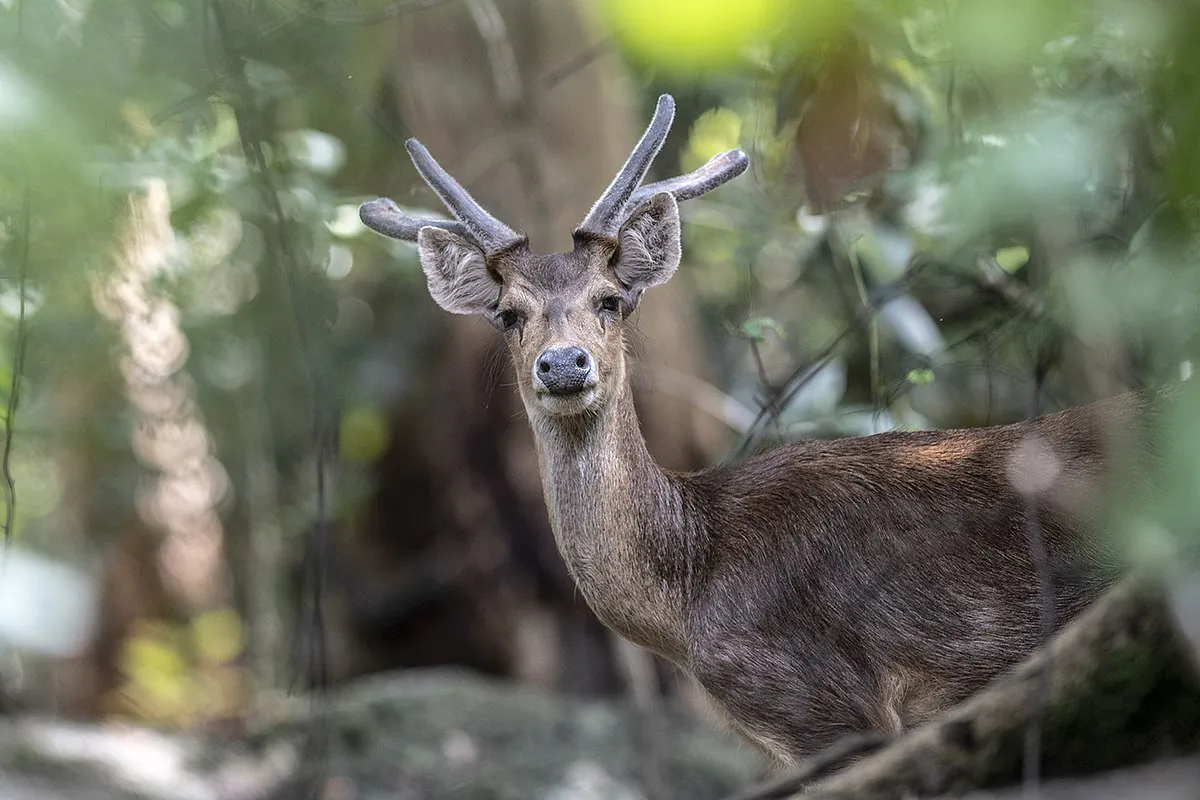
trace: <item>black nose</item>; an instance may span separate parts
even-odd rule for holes
[[[544,351],[537,360],[535,367],[535,381],[541,383],[549,393],[557,395],[577,392],[594,384],[592,359],[586,350],[577,346],[568,347]]]

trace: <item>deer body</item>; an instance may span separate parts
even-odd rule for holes
[[[894,732],[915,725],[966,697],[1030,652],[1044,634],[1043,581],[1052,581],[1055,627],[1073,617],[1115,577],[1108,558],[1092,549],[1083,533],[1104,486],[1104,431],[1137,409],[1133,395],[1019,424],[971,430],[894,433],[826,442],[796,442],[733,464],[689,474],[670,473],[653,462],[641,434],[625,367],[623,325],[645,290],[670,278],[680,259],[677,201],[701,194],[743,172],[748,161],[740,151],[721,154],[694,173],[638,188],[670,125],[671,101],[664,95],[649,127],[622,170],[576,231],[572,252],[534,256],[523,237],[488,215],[413,139],[408,146],[415,165],[458,219],[413,219],[384,198],[363,205],[360,216],[374,231],[417,243],[431,294],[447,311],[482,315],[503,332],[515,363],[519,387],[536,439],[545,497],[558,549],[589,606],[606,626],[693,674],[741,733],[786,764],[827,745],[843,734],[867,730]],[[1045,553],[1043,573],[1027,538],[1035,521]]]
[[[1026,499],[1013,488],[1007,468],[1031,430],[1049,443],[1062,463],[1057,482],[1062,502],[1042,503],[1037,520],[1053,575],[1055,628],[1082,610],[1113,578],[1109,560],[1082,547],[1080,515],[1063,512],[1062,505],[1090,506],[1103,477],[1097,470],[1105,424],[1125,416],[1125,399],[1043,417],[1031,423],[972,430],[882,434],[862,438],[790,444],[729,466],[691,474],[672,474],[658,468],[645,448],[628,390],[607,414],[580,426],[535,425],[549,510],[560,551],[587,602],[608,627],[686,669],[719,704],[739,731],[785,763],[824,748],[843,735],[864,730],[895,732],[915,726],[971,694],[1038,646],[1043,633],[1043,586],[1030,551]]]

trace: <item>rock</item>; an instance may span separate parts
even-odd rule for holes
[[[453,797],[474,800],[637,800],[643,797],[636,778],[638,763],[630,714],[620,705],[563,698],[458,671],[436,670],[377,675],[349,685],[313,706],[297,699],[283,720],[239,741],[157,733],[138,728],[75,724],[47,719],[11,718],[0,724],[0,796],[101,800],[135,798],[170,800],[273,800],[305,795],[330,800],[421,800]],[[729,735],[679,714],[669,714],[662,724],[663,768],[672,796],[714,800],[751,783],[761,766],[758,755]]]

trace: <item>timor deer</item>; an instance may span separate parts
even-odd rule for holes
[[[1113,560],[1084,533],[1108,472],[1104,431],[1137,411],[1143,399],[1132,394],[1014,424],[979,429],[895,432],[824,442],[793,442],[734,463],[687,474],[664,471],[649,455],[636,417],[625,357],[625,326],[646,290],[670,279],[681,259],[679,202],[702,195],[745,172],[749,158],[740,150],[721,153],[692,173],[641,186],[674,118],[673,100],[664,94],[645,133],[618,174],[573,233],[572,251],[549,255],[531,253],[527,238],[490,215],[412,138],[405,145],[418,172],[456,219],[415,218],[384,197],[362,204],[361,221],[379,234],[416,243],[431,297],[447,312],[480,315],[503,332],[537,445],[546,502],[558,549],[588,605],[606,626],[683,668],[710,694],[733,728],[787,764],[852,732],[900,732],[955,704],[1030,653],[1041,641],[1046,582],[1053,587],[1053,626],[1067,622],[1116,578]],[[1032,556],[1027,532],[1036,520],[1045,558]]]

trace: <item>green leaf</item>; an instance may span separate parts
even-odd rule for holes
[[[915,385],[930,385],[934,380],[934,372],[930,369],[917,369],[908,371],[907,378],[908,382]]]
[[[685,169],[690,170],[700,167],[715,153],[726,151],[736,148],[739,144],[743,122],[740,115],[730,108],[720,107],[702,113],[692,126],[682,160]]]
[[[739,330],[740,334],[756,342],[764,342],[766,338],[766,332],[770,331],[780,338],[784,337],[784,329],[777,321],[769,317],[755,317],[744,322]]]
[[[1002,248],[996,251],[995,258],[997,262],[1005,272],[1012,274],[1029,262],[1029,251],[1027,247],[1021,246],[1014,246],[1012,247]]]
[[[379,408],[369,405],[363,405],[346,411],[341,420],[339,440],[343,457],[350,461],[361,463],[372,463],[382,455],[388,443],[391,433],[387,419]]]

